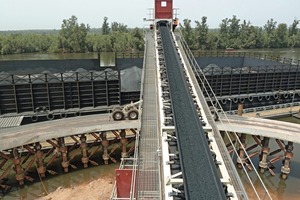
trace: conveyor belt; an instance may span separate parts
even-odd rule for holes
[[[178,55],[169,29],[165,26],[161,25],[160,29],[162,38],[166,65],[173,109],[176,132],[176,134],[178,141],[180,160],[183,171],[185,198],[191,200],[208,199],[212,199],[216,200],[221,199],[226,199],[221,183],[217,174],[215,163],[213,161],[201,123],[199,119],[190,93],[189,92]]]

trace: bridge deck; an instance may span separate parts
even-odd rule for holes
[[[159,164],[159,160],[157,152],[159,148],[158,129],[158,111],[157,82],[156,84],[157,79],[155,57],[155,50],[153,37],[153,33],[146,33],[147,41],[147,53],[146,62],[144,66],[145,70],[143,96],[142,121],[139,149],[138,175],[137,186],[137,190],[138,194],[137,199],[143,199],[147,198],[154,199],[160,199],[160,185]]]
[[[140,128],[140,120],[136,120],[130,121],[131,120],[117,121],[109,120],[108,114],[97,114],[99,115],[94,115],[75,117],[43,122],[16,127],[6,128],[0,128],[0,151],[16,147],[41,141],[45,141],[49,139],[68,136],[80,134],[93,132],[114,130],[123,129],[131,129]]]
[[[242,133],[267,137],[280,139],[286,141],[291,141],[295,143],[300,143],[300,125],[292,123],[284,122],[273,120],[259,118],[249,117],[244,117],[232,115],[227,115],[227,117],[220,115],[221,121],[217,121],[216,124],[219,130]]]

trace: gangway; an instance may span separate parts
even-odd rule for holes
[[[138,167],[137,178],[137,199],[149,198],[154,199],[161,199],[159,165],[160,165],[158,151],[159,147],[158,114],[158,110],[157,101],[158,101],[156,66],[156,60],[154,43],[153,34],[152,32],[146,32],[146,36],[147,42],[146,48],[147,56],[145,60],[143,97],[142,118],[142,122],[140,138],[139,149]]]

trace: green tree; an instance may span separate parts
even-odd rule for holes
[[[240,27],[240,33],[239,37],[241,42],[241,48],[247,48],[245,49],[254,48],[256,47],[256,40],[258,36],[256,31],[255,27],[251,25],[250,21],[247,22],[244,20]]]
[[[239,23],[240,21],[234,14],[233,17],[230,19],[227,18],[223,19],[221,25],[220,23],[219,42],[219,48],[223,49],[228,48],[241,48],[240,29],[240,25]]]
[[[277,23],[278,22],[274,21],[275,20],[271,18],[271,19],[267,21],[267,22],[264,26],[264,28],[267,34],[269,35],[273,34],[276,29],[276,25]]]
[[[266,33],[266,37],[265,46],[268,48],[276,48],[277,46],[276,29],[277,22],[275,21],[273,20],[275,19],[270,19],[270,21],[269,19],[265,25],[264,24],[264,29]]]
[[[207,41],[207,49],[210,50],[217,50],[218,48],[219,39],[219,35],[218,31],[210,31],[208,32]]]
[[[79,25],[77,21],[77,17],[73,15],[68,19],[64,19],[61,28],[60,33],[59,33],[63,47],[63,48],[68,50],[72,52],[85,52],[87,48],[86,47],[86,41],[87,35],[89,31],[89,25],[86,25],[82,23]]]
[[[122,24],[124,23],[113,22],[111,25],[111,30],[117,32],[125,33],[128,32],[127,27],[127,25]]]
[[[59,36],[54,36],[56,37],[51,37],[51,44],[48,49],[47,51],[50,53],[57,53],[61,52],[61,48],[62,44],[60,38],[59,40]]]
[[[234,39],[239,38],[240,30],[240,19],[237,19],[237,18],[234,14],[232,18],[228,20],[229,24],[229,35],[230,39]]]
[[[298,35],[296,34],[300,31],[299,30],[297,27],[299,23],[299,22],[300,21],[295,19],[292,24],[289,28],[289,36]]]
[[[297,27],[299,24],[299,20],[297,20],[295,19],[292,24],[292,26],[291,24],[288,30],[288,47],[300,47],[300,32],[298,27]]]
[[[276,37],[277,41],[276,46],[278,48],[283,48],[287,47],[288,41],[288,31],[287,24],[283,23],[282,23],[280,24],[279,24],[276,30]]]
[[[199,21],[195,21],[196,25],[195,32],[195,36],[197,40],[197,48],[200,49],[204,50],[208,48],[207,43],[208,45],[208,32],[207,17],[205,16],[203,16],[201,22],[201,24]]]
[[[265,46],[265,37],[264,32],[262,27],[254,27],[256,37],[255,38],[256,44],[254,48],[264,48]]]
[[[219,48],[223,49],[228,48],[230,47],[230,43],[229,26],[230,23],[228,18],[224,18],[226,19],[223,19],[219,27],[220,27],[219,32],[219,37],[218,48]]]
[[[110,29],[108,21],[108,17],[104,17],[103,23],[102,26],[102,34],[105,35],[109,34],[110,33]]]
[[[182,34],[184,38],[187,43],[188,46],[192,49],[193,49],[194,43],[194,38],[195,38],[191,25],[191,20],[187,19],[184,19],[183,22],[183,27],[180,23]]]
[[[230,25],[229,26],[229,39],[230,47],[237,49],[240,49],[242,45],[241,43],[240,32],[240,19],[238,19],[234,14],[233,17],[230,19],[229,20]]]
[[[131,33],[131,34],[133,37],[133,38],[131,42],[131,47],[136,50],[140,51],[144,50],[144,36],[142,30],[138,28],[134,28]]]
[[[93,35],[89,35],[88,38],[88,45],[90,49],[90,51],[96,52],[107,51],[105,52],[113,51],[112,45],[111,42],[111,36],[109,35],[105,35],[95,34]]]

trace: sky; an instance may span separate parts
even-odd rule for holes
[[[17,30],[40,29],[60,29],[63,19],[67,19],[74,15],[78,18],[79,23],[89,24],[91,28],[101,28],[104,16],[108,17],[108,22],[117,22],[122,23],[132,28],[137,27],[147,27],[149,23],[144,22],[143,18],[148,17],[148,8],[154,8],[154,0],[84,0],[0,0],[0,30]],[[174,7],[179,9],[179,14],[178,18],[182,21],[187,18],[193,21],[197,20],[200,21],[203,16],[207,16],[207,23],[210,28],[218,28],[222,20],[226,18],[232,18],[233,15],[236,15],[238,19],[250,21],[254,26],[263,26],[268,20],[272,18],[278,23],[283,23],[292,24],[294,19],[300,20],[300,0],[174,0]]]

